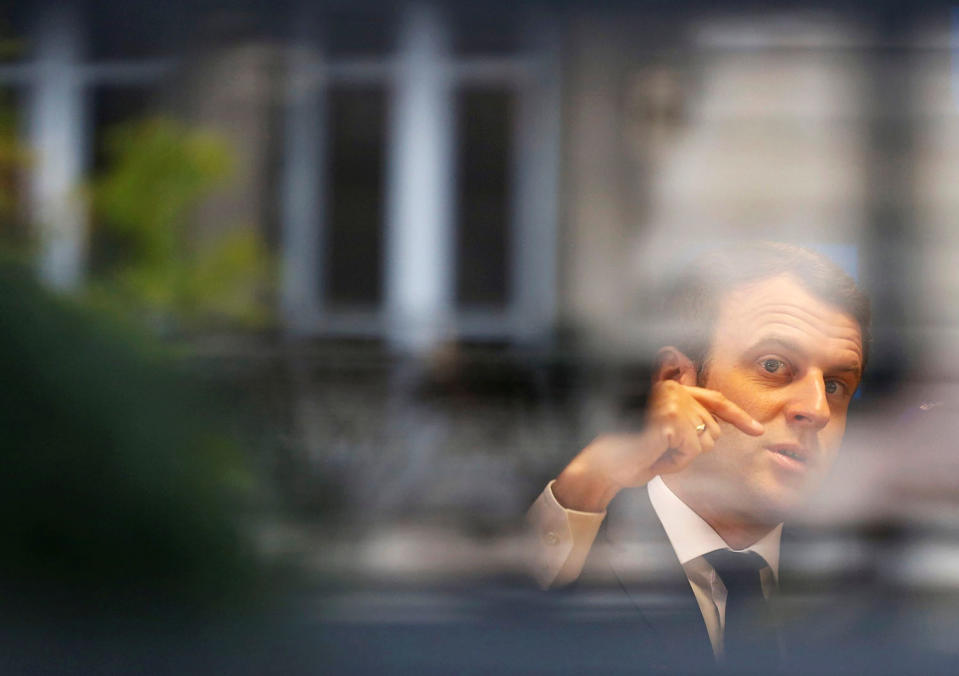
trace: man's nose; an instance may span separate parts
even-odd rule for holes
[[[817,370],[811,370],[801,379],[793,382],[793,393],[787,406],[786,413],[789,422],[818,429],[824,427],[830,419],[830,409],[825,389],[825,381],[822,373]]]

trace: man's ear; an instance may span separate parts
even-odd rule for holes
[[[653,384],[667,380],[674,380],[685,386],[697,386],[697,369],[694,363],[680,350],[673,346],[667,346],[660,349],[657,353],[652,379]]]

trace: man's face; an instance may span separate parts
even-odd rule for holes
[[[698,477],[715,507],[749,518],[775,523],[782,521],[801,499],[806,489],[818,482],[833,463],[844,434],[848,407],[860,380],[863,361],[861,329],[855,319],[809,293],[789,275],[783,275],[735,288],[721,302],[707,364],[705,387],[720,392],[764,425],[765,431],[760,437],[751,437],[721,420],[722,433],[712,452],[702,455],[689,467]]]

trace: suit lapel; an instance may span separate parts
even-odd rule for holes
[[[637,489],[622,494],[611,507],[605,531],[606,562],[619,584],[647,625],[658,634],[664,648],[674,650],[686,660],[705,658],[712,662],[712,651],[704,619],[687,577],[650,502],[646,489]]]

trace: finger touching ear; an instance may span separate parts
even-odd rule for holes
[[[660,349],[657,353],[652,379],[653,383],[661,382],[667,380],[674,380],[685,386],[697,386],[697,370],[695,364],[680,350],[673,346],[667,346]]]

